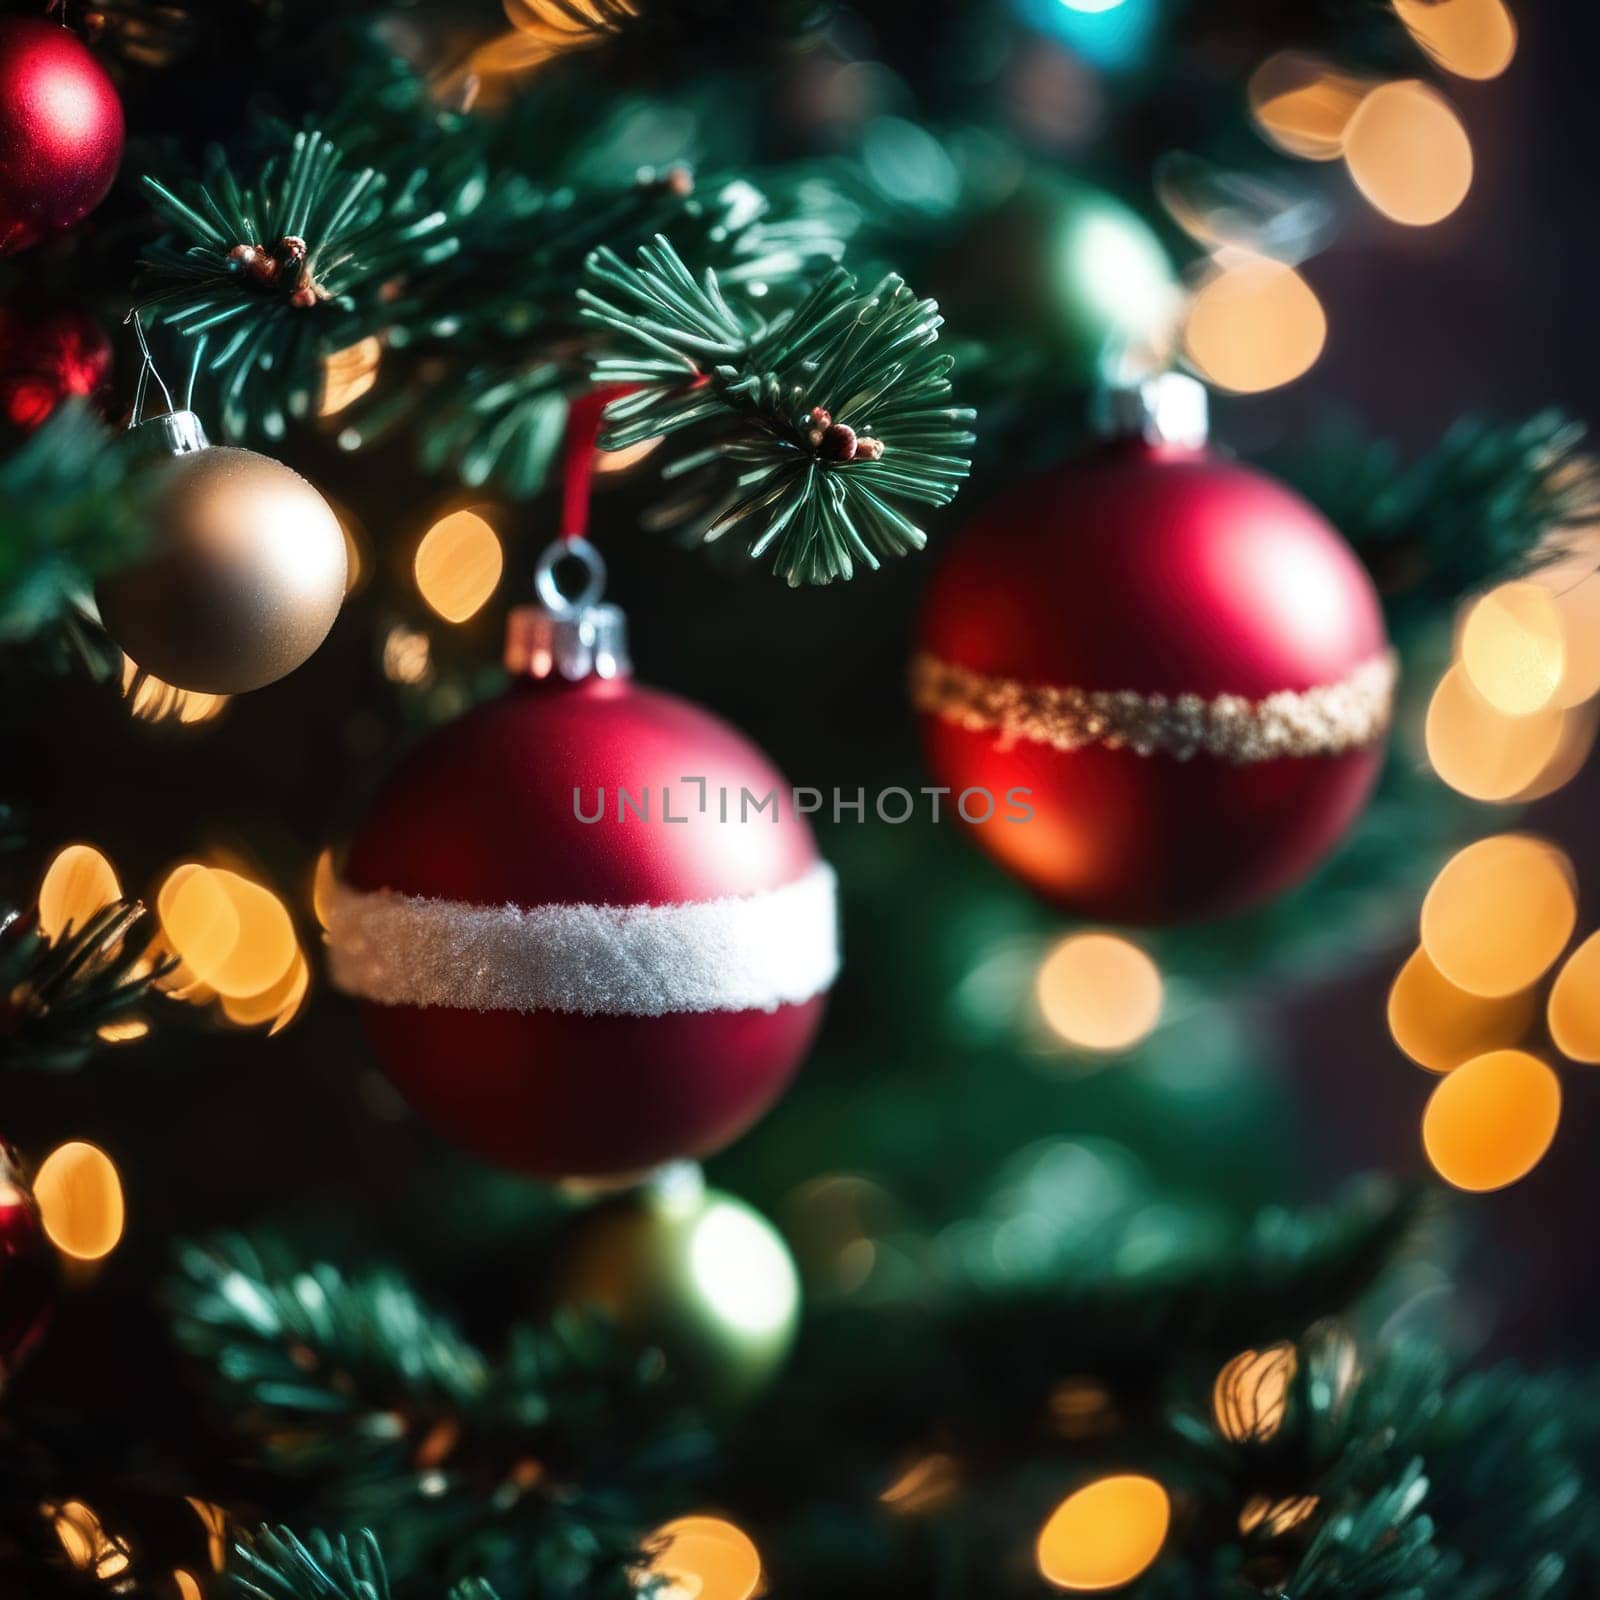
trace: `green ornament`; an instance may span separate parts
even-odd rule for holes
[[[749,1399],[775,1376],[793,1347],[800,1303],[799,1277],[789,1249],[772,1223],[743,1201],[707,1186],[694,1163],[677,1163],[660,1170],[635,1189],[597,1202],[577,1220],[556,1259],[553,1294],[558,1306],[599,1310],[645,1346],[656,1348],[681,1372],[690,1394],[707,1405],[725,1405]]]
[[[1177,276],[1160,238],[1136,212],[1106,192],[1082,180],[1051,177],[1029,179],[1004,201],[980,215],[946,260],[937,291],[952,337],[1018,347],[1048,358],[1061,368],[1065,387],[1091,389],[1102,379],[1105,363],[1126,352],[1167,350],[1182,301]]]

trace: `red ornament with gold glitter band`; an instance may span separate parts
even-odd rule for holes
[[[0,1139],[0,1392],[40,1339],[49,1323],[55,1300],[55,1258],[44,1231],[38,1207],[17,1155]]]
[[[0,257],[12,253],[77,224],[107,195],[122,160],[125,129],[123,108],[112,81],[86,46],[68,28],[42,18],[0,17]]]
[[[1006,808],[972,830],[984,849],[1030,888],[1064,910],[1099,920],[1154,924],[1218,916],[1264,901],[1303,879],[1334,846],[1361,810],[1378,775],[1395,669],[1374,584],[1346,542],[1309,505],[1277,482],[1205,448],[1205,392],[1190,379],[1171,374],[1107,398],[1111,437],[1094,453],[1023,484],[979,514],[947,551],[923,611],[912,685],[933,773],[953,790],[1029,791],[1030,819],[1007,821]]]
[[[547,550],[538,570],[539,605],[512,611],[506,635],[510,690],[426,738],[381,791],[354,840],[328,915],[333,981],[361,1000],[369,1036],[388,1074],[417,1111],[441,1133],[488,1159],[544,1177],[624,1175],[721,1149],[773,1104],[808,1049],[838,963],[834,880],[780,773],[745,738],[703,709],[632,681],[621,611],[600,601],[605,568],[588,541],[572,536]],[[584,522],[593,423],[587,409],[573,417],[564,528],[572,535]],[[555,579],[564,561],[586,569],[584,591],[568,598]]]

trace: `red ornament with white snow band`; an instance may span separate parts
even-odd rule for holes
[[[508,634],[509,692],[426,738],[383,789],[357,834],[328,918],[334,981],[363,1000],[368,1035],[393,1082],[434,1129],[485,1158],[544,1177],[627,1174],[721,1149],[776,1100],[809,1047],[837,966],[835,883],[779,772],[738,733],[699,707],[631,681],[615,607],[566,603],[546,580],[546,606],[513,613]]]
[[[1112,399],[1121,433],[1092,454],[1025,483],[980,513],[948,549],[925,606],[913,679],[930,766],[953,791],[1030,789],[1031,821],[1007,822],[1003,813],[971,831],[989,854],[1040,895],[1068,912],[1100,920],[1158,924],[1226,914],[1274,896],[1307,875],[1362,810],[1378,772],[1392,696],[1393,666],[1377,594],[1351,548],[1308,504],[1273,480],[1204,449],[1204,394],[1190,380],[1172,375]]]

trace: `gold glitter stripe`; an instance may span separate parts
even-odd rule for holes
[[[1128,748],[1141,755],[1167,754],[1183,761],[1201,752],[1239,766],[1288,757],[1333,755],[1368,746],[1380,739],[1388,727],[1397,672],[1391,653],[1362,662],[1343,680],[1301,691],[1280,691],[1255,702],[1240,696],[1160,695],[1039,685],[980,674],[924,654],[913,660],[911,689],[915,708],[976,732],[994,732],[1007,740],[1023,739],[1067,752],[1095,744],[1111,749]]]

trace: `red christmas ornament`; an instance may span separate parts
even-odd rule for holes
[[[0,421],[24,432],[38,427],[64,399],[96,397],[107,387],[112,357],[111,342],[97,320],[80,307],[26,293],[0,305]]]
[[[48,234],[75,226],[104,198],[114,179],[123,153],[124,116],[113,81],[75,34],[58,24],[36,18],[0,17],[0,256],[27,247]]]
[[[54,1305],[54,1258],[45,1235],[36,1202],[24,1178],[20,1162],[10,1147],[0,1140],[0,1392],[44,1333]]]
[[[1338,840],[1362,808],[1376,778],[1392,695],[1393,667],[1376,590],[1350,548],[1311,507],[1276,482],[1204,449],[1204,391],[1174,375],[1112,400],[1130,414],[1127,435],[1023,485],[986,509],[958,536],[936,576],[922,620],[913,688],[936,778],[967,799],[960,812],[985,850],[1033,890],[1068,912],[1100,920],[1157,924],[1227,914],[1275,895],[1305,876]]]
[[[721,1148],[757,1119],[781,1092],[810,1044],[837,963],[833,880],[779,773],[740,735],[698,707],[631,682],[616,607],[565,602],[550,580],[548,557],[540,582],[547,605],[513,613],[507,637],[511,690],[425,739],[382,790],[357,834],[328,918],[334,982],[361,999],[369,1036],[390,1077],[419,1113],[440,1132],[486,1158],[544,1177],[628,1174]]]

